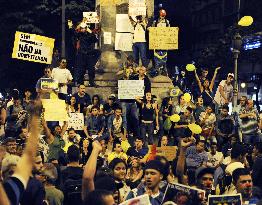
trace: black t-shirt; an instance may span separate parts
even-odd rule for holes
[[[36,178],[30,177],[29,181],[23,196],[22,197],[21,201],[21,205],[40,205],[44,204],[43,202],[45,199],[45,190],[43,184],[38,180]]]
[[[74,95],[72,96],[76,98],[76,103],[79,104],[80,104],[80,112],[83,112],[84,108],[89,106],[91,103],[91,99],[89,95],[87,94],[86,94],[82,97],[79,96],[78,93],[74,93],[76,94],[72,94]]]
[[[8,198],[10,202],[10,205],[19,205],[21,198],[21,197],[25,190],[24,187],[23,183],[17,178],[15,177],[10,177],[3,185]]]
[[[77,180],[82,179],[83,171],[84,170],[80,167],[74,167],[68,166],[70,167],[67,167],[63,170],[61,172],[61,187],[63,190],[63,183],[68,179],[72,179]]]

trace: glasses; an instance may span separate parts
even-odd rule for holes
[[[67,63],[67,61],[61,61],[61,63]]]

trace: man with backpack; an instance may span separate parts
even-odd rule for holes
[[[166,76],[168,74],[166,65],[167,61],[167,51],[165,50],[154,50],[154,55],[155,71],[153,72],[157,72],[160,75],[164,75]],[[164,9],[160,9],[159,11],[159,15],[158,19],[153,22],[152,27],[170,27],[170,23],[169,22],[166,18],[166,12]]]
[[[147,54],[147,36],[146,38],[147,30],[147,23],[148,25],[147,15],[144,19],[141,15],[136,16],[136,20],[134,20],[129,14],[129,18],[134,28],[133,45],[133,51],[134,59],[136,64],[139,65],[139,56],[141,57],[142,65],[145,67],[147,67],[149,62],[148,63]]]
[[[64,195],[64,205],[72,205],[81,204],[81,200],[82,182],[83,169],[80,167],[79,162],[80,156],[80,152],[79,148],[75,145],[72,145],[68,148],[67,155],[69,163],[65,169],[61,171],[61,190],[63,191]]]

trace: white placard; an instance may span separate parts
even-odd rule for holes
[[[141,15],[146,16],[146,4],[145,0],[129,0],[129,15],[134,16],[136,16]]]
[[[128,14],[117,14],[116,17],[116,31],[119,32],[125,32],[134,33],[134,27],[132,25],[128,16]]]
[[[83,130],[84,126],[84,117],[83,113],[69,113],[68,129],[69,128],[74,128],[74,130]]]
[[[133,39],[133,34],[129,33],[116,33],[115,40],[115,50],[128,51],[132,51]]]
[[[151,204],[149,199],[149,195],[145,194],[140,196],[127,200],[122,203],[119,205],[147,205]]]
[[[104,44],[108,44],[108,45],[112,44],[112,36],[111,32],[104,32]]]
[[[137,97],[143,97],[144,95],[144,81],[142,80],[118,80],[118,99],[134,99]]]
[[[99,18],[97,14],[97,12],[83,12],[83,17],[87,19],[87,23],[99,23]]]

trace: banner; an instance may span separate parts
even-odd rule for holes
[[[135,99],[136,97],[140,97],[144,96],[144,81],[142,80],[118,80],[118,99]]]
[[[98,12],[83,12],[83,17],[87,19],[87,22],[85,23],[99,23],[99,17],[97,13]]]
[[[69,113],[68,128],[74,128],[74,130],[83,130],[84,126],[84,117],[83,113]]]
[[[242,203],[242,198],[241,194],[234,194],[232,195],[209,195],[208,198],[208,205],[219,205],[223,204],[224,205],[224,204],[229,205],[241,205]]]
[[[149,199],[149,195],[148,194],[144,194],[144,195],[139,196],[128,200],[123,202],[124,203],[119,204],[122,205],[147,205],[151,204]]]
[[[133,34],[129,33],[116,33],[115,40],[115,50],[128,51],[132,51],[133,49],[132,50],[133,42]]]
[[[12,58],[13,58],[30,61],[47,64],[51,64],[52,60],[52,56],[53,52],[54,44],[55,39],[50,38],[34,34],[25,33],[19,32],[17,31],[15,35],[14,47],[13,48]]]
[[[44,110],[44,116],[46,121],[68,121],[68,116],[66,108],[66,104],[64,100],[54,99],[42,99],[42,102]]]
[[[165,50],[173,50],[178,49],[178,34],[179,28],[177,27],[149,27],[149,49],[154,50],[154,49]]]
[[[59,90],[58,83],[58,82],[50,78],[41,78],[40,81],[40,85],[42,90],[48,90],[57,91]]]
[[[182,200],[183,200],[184,204],[197,205],[202,203],[200,203],[205,197],[205,191],[200,189],[194,188],[180,184],[176,183],[169,183],[167,186],[167,187],[164,194],[164,198],[163,202],[171,201],[175,203],[175,204],[179,204],[178,202]]]
[[[146,16],[146,4],[145,0],[129,0],[129,15],[132,16],[136,16],[141,15]]]
[[[127,32],[132,33],[134,32],[134,28],[128,16],[128,14],[116,14],[116,31],[119,32]]]

